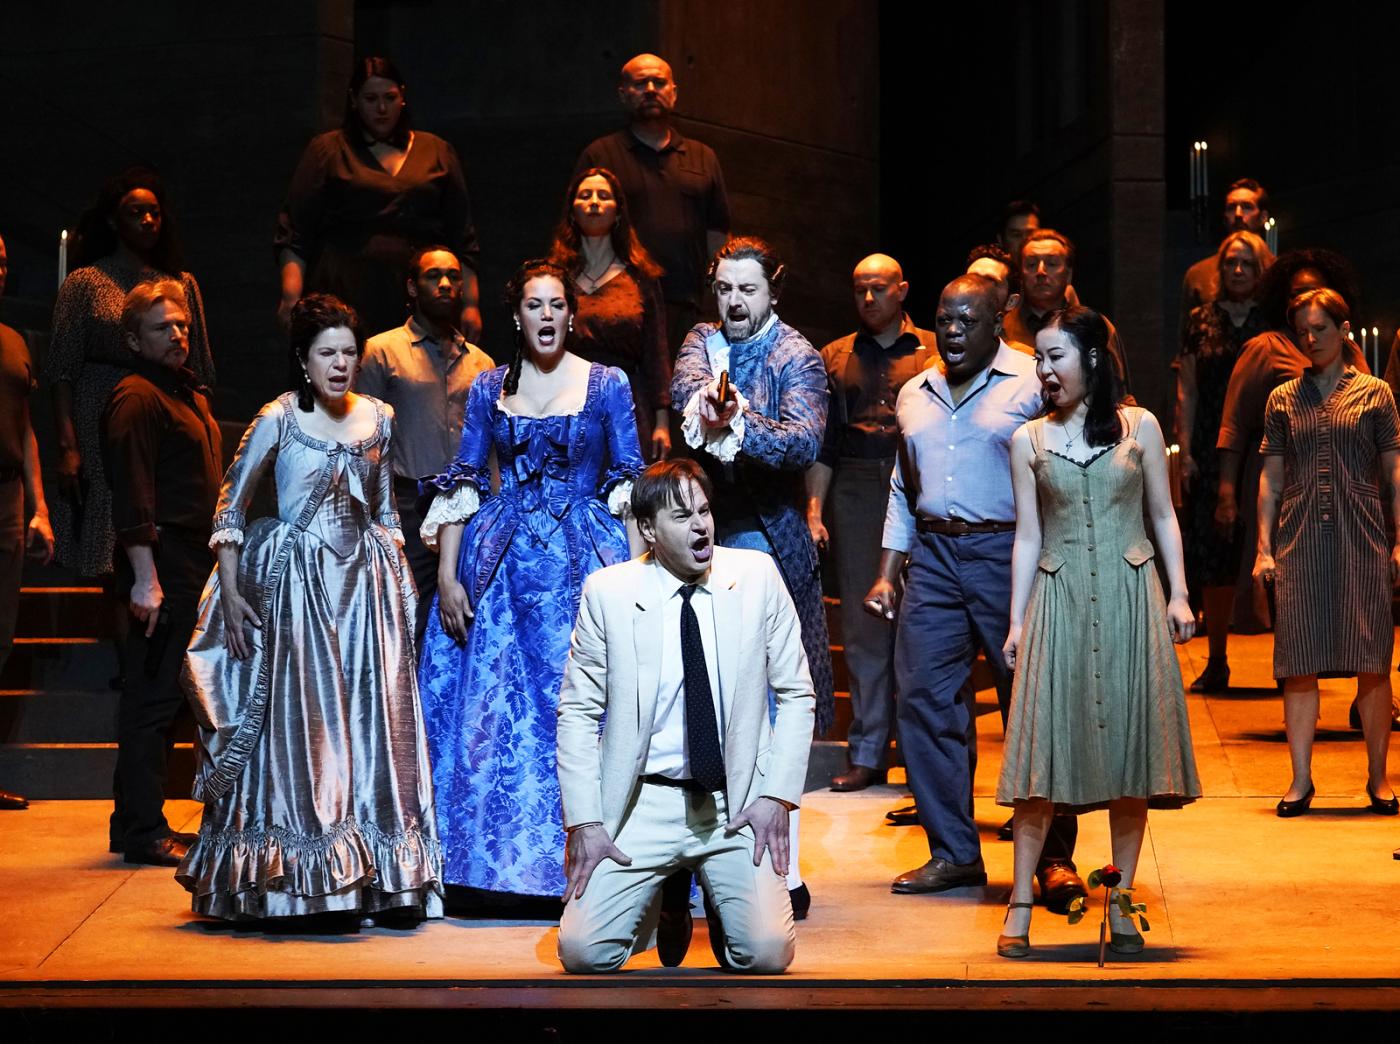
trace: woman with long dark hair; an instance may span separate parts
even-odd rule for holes
[[[131,355],[122,337],[121,317],[124,298],[140,282],[170,277],[183,285],[189,313],[189,367],[201,385],[212,386],[215,374],[200,291],[194,277],[183,269],[183,258],[164,183],[155,170],[133,166],[105,182],[94,205],[82,216],[73,248],[74,267],[60,289],[55,306],[52,337],[44,361],[44,376],[51,383],[59,448],[58,493],[51,503],[57,560],[84,577],[107,577],[113,572],[114,535],[111,520],[111,496],[101,462],[99,420],[117,382],[131,370]]]
[[[353,310],[328,294],[300,299],[290,315],[291,390],[264,406],[248,428],[224,480],[210,542],[218,554],[186,661],[186,681],[200,726],[201,749],[194,795],[206,803],[200,835],[176,873],[199,914],[233,920],[340,914],[353,928],[365,914],[417,919],[441,913],[441,853],[437,842],[426,741],[418,702],[413,627],[415,595],[391,489],[391,407],[351,390],[364,345],[363,331]],[[274,474],[278,514],[248,523],[248,505],[268,471]]]
[[[575,174],[565,195],[564,208],[549,255],[571,275],[579,292],[572,350],[584,359],[620,368],[631,382],[641,444],[650,459],[662,459],[670,452],[669,393],[672,372],[665,337],[665,315],[659,280],[661,270],[642,245],[631,225],[625,193],[615,174],[605,168],[592,167]]]
[[[576,297],[567,272],[550,261],[525,262],[507,285],[506,300],[516,329],[517,351],[510,364],[480,375],[470,388],[459,454],[445,472],[422,485],[435,495],[420,531],[424,543],[440,550],[438,590],[424,636],[419,677],[431,750],[446,882],[487,892],[557,899],[564,891],[564,844],[555,756],[556,705],[583,580],[594,570],[627,559],[641,544],[632,524],[623,522],[632,480],[642,469],[631,395],[621,371],[582,359],[569,350]],[[500,470],[500,490],[492,491],[490,461],[493,451]]]
[[[343,126],[314,137],[299,161],[278,219],[275,239],[282,290],[278,316],[285,323],[293,304],[306,292],[332,293],[356,308],[371,335],[403,324],[406,312],[404,282],[413,250],[435,242],[447,245],[464,265],[462,333],[474,343],[480,334],[476,264],[478,246],[463,169],[454,149],[443,138],[412,127],[404,78],[388,58],[375,56],[357,59],[348,88]]]
[[[1140,407],[1126,406],[1110,359],[1108,327],[1097,311],[1076,306],[1056,314],[1036,338],[1037,369],[1047,397],[1044,414],[1021,427],[1012,439],[1011,463],[1016,512],[1010,627],[1002,655],[1015,673],[997,801],[1013,808],[1014,884],[998,954],[1011,958],[1028,955],[1033,878],[1053,813],[1108,809],[1114,864],[1122,870],[1121,888],[1132,888],[1149,807],[1178,807],[1200,796],[1178,662],[1171,643],[1188,641],[1195,627],[1187,596],[1181,538],[1170,496],[1164,440],[1155,416]],[[1143,936],[1111,903],[1111,946],[1120,953],[1142,950]],[[1160,553],[1171,585],[1170,599],[1165,601],[1152,559]],[[1144,507],[1153,524],[1156,546],[1146,537]]]

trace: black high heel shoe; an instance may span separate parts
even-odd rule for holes
[[[1315,785],[1310,783],[1309,789],[1300,799],[1293,801],[1281,799],[1276,806],[1276,815],[1281,818],[1291,818],[1306,815],[1315,796]]]
[[[1368,780],[1366,787],[1366,792],[1370,802],[1369,809],[1372,813],[1383,816],[1394,816],[1400,813],[1400,799],[1393,795],[1389,800],[1382,800],[1373,791]]]

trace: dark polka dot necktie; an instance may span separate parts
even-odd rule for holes
[[[706,660],[697,617],[690,601],[697,585],[691,584],[680,588],[683,604],[681,612],[681,643],[684,674],[686,735],[689,749],[691,776],[704,788],[711,791],[723,790],[725,786],[725,772]]]

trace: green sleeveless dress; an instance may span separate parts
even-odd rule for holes
[[[1034,797],[1050,799],[1062,811],[1078,812],[1101,808],[1119,797],[1146,798],[1152,807],[1179,807],[1200,795],[1180,670],[1170,635],[1164,596],[1153,561],[1156,552],[1145,531],[1142,452],[1136,438],[1144,410],[1124,407],[1128,435],[1082,464],[1044,448],[1044,418],[1028,422],[1044,540],[1025,616],[997,794],[998,804],[1008,805]]]

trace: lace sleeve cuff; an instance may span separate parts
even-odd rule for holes
[[[693,394],[683,410],[682,432],[690,448],[703,448],[713,456],[722,462],[728,463],[734,460],[742,446],[745,430],[744,414],[748,407],[748,401],[738,389],[733,390],[739,410],[725,428],[706,428],[700,416],[699,409],[703,388]]]
[[[397,547],[402,548],[405,546],[405,538],[402,529],[396,526],[387,528],[388,535]]]
[[[241,547],[244,541],[244,534],[242,528],[232,527],[224,527],[214,531],[207,545],[212,549],[216,549],[223,544],[229,544]]]
[[[471,483],[462,483],[453,492],[440,494],[435,497],[425,516],[420,529],[420,538],[424,545],[434,550],[438,549],[438,532],[442,524],[464,523],[479,510],[480,502],[476,488]]]
[[[616,484],[608,494],[607,505],[609,511],[613,516],[625,520],[632,518],[632,513],[630,500],[633,484],[632,480],[626,480]]]

